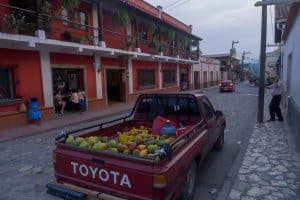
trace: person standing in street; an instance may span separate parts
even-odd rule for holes
[[[269,87],[268,88],[272,89],[272,91],[271,96],[272,94],[272,99],[269,105],[270,119],[266,122],[270,122],[275,121],[275,115],[278,117],[278,121],[283,121],[283,118],[282,113],[280,107],[281,98],[284,91],[284,87],[282,81],[277,77],[275,77],[272,85]]]

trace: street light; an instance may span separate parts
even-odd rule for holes
[[[232,58],[235,57],[236,53],[236,50],[234,48],[234,44],[237,44],[241,42],[237,41],[234,41],[233,39],[232,44],[232,46],[230,50],[230,65],[228,71],[228,80],[232,80],[232,75],[231,68],[232,62]]]

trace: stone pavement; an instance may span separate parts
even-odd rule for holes
[[[231,191],[228,200],[296,200],[300,199],[300,159],[299,146],[295,145],[295,142],[299,141],[291,132],[285,121],[284,123],[276,121],[277,122],[259,124],[255,125],[253,132],[250,138],[246,152],[240,169],[237,176],[235,177]]]

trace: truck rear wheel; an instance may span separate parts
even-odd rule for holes
[[[181,197],[181,200],[192,200],[193,198],[194,192],[196,187],[197,179],[197,166],[195,161],[194,160],[191,164],[187,173],[185,185],[184,191]]]
[[[222,150],[224,145],[224,133],[225,127],[223,126],[221,130],[220,136],[218,138],[214,146],[214,150],[215,149],[218,151]]]

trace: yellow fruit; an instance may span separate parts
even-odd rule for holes
[[[139,156],[145,157],[145,155],[146,157],[148,153],[147,149],[144,149],[139,152]]]
[[[138,145],[138,149],[141,150],[147,149],[146,148],[146,146],[144,145]]]
[[[94,136],[92,136],[88,138],[88,143],[92,145],[96,144],[98,141],[99,143],[99,141],[98,137]]]
[[[107,149],[107,147],[106,143],[104,143],[98,142],[100,143],[96,143],[98,144],[97,147],[98,150],[102,151]]]

